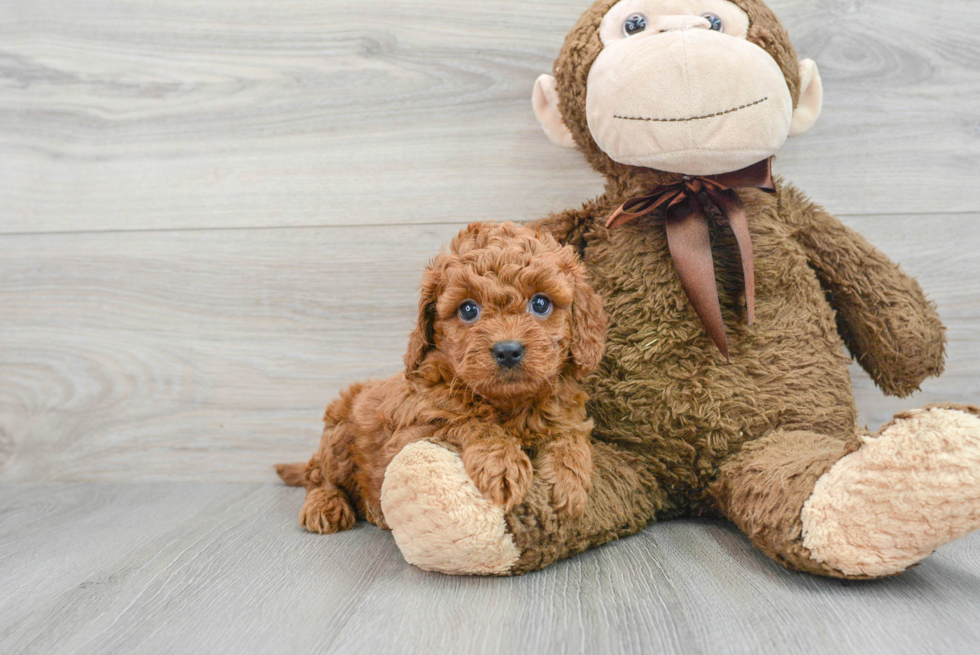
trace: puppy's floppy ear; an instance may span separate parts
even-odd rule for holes
[[[435,345],[435,336],[434,323],[436,311],[437,290],[440,278],[439,272],[430,267],[426,270],[422,280],[418,319],[414,330],[410,336],[408,349],[404,358],[407,373],[414,373],[420,366],[425,356]]]
[[[579,269],[575,282],[573,301],[571,309],[572,329],[570,350],[575,367],[575,375],[577,379],[595,371],[598,367],[604,351],[606,338],[607,322],[601,297],[593,291],[587,282],[583,272]]]

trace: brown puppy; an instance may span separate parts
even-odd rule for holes
[[[358,516],[387,529],[380,507],[381,486],[389,461],[409,442],[426,439],[457,448],[470,478],[487,498],[509,510],[521,500],[531,485],[533,455],[537,474],[552,486],[552,503],[561,516],[581,516],[591,487],[592,453],[589,439],[592,425],[585,412],[586,395],[576,380],[597,368],[603,352],[606,326],[601,300],[588,286],[574,249],[560,246],[552,237],[511,223],[475,223],[465,228],[427,268],[423,279],[418,321],[405,358],[406,370],[386,380],[354,384],[326,409],[320,449],[308,463],[276,466],[285,483],[308,488],[299,522],[311,532],[328,533],[351,528]]]

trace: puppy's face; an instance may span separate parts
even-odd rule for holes
[[[452,366],[456,379],[487,400],[506,401],[549,389],[568,368],[574,376],[597,366],[604,342],[605,325],[600,301],[585,283],[583,272],[572,249],[559,247],[550,236],[539,236],[525,228],[508,223],[471,225],[452,242],[449,251],[436,258],[427,270],[423,288],[423,303],[419,326],[428,332],[425,346],[439,350]]]
[[[499,253],[488,259],[464,258],[465,263],[447,268],[449,282],[436,303],[437,317],[435,323],[436,346],[450,360],[458,378],[477,393],[490,399],[524,395],[536,392],[556,379],[568,356],[570,340],[570,308],[573,298],[573,285],[553,255],[541,257],[538,261],[512,261],[521,251],[516,251],[503,262]]]

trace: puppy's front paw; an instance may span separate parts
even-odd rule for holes
[[[566,476],[563,480],[555,481],[552,487],[552,495],[551,499],[552,505],[559,517],[565,519],[578,518],[585,513],[588,499],[589,487],[579,479],[573,476]]]
[[[515,444],[493,440],[474,442],[463,449],[461,456],[468,475],[479,490],[494,503],[504,507],[505,512],[509,511],[520,502],[530,488],[533,471],[532,465],[526,454]]]
[[[335,488],[317,488],[309,491],[301,511],[299,520],[301,525],[310,532],[325,534],[351,529],[356,521],[356,516],[349,502],[343,492]]]
[[[538,475],[551,486],[551,504],[559,517],[565,519],[576,518],[585,514],[591,483],[592,462],[591,449],[557,448],[544,451],[538,458]]]

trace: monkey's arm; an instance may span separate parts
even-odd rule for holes
[[[803,247],[837,315],[838,329],[849,350],[883,392],[903,398],[916,391],[925,378],[938,375],[943,371],[945,354],[945,329],[939,318],[934,304],[927,300],[918,282],[859,235],[790,186],[781,184],[778,197],[780,215],[794,226],[796,239]]]

